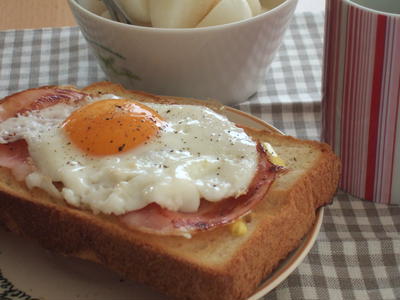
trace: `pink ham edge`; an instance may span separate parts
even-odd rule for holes
[[[139,210],[130,212],[119,217],[120,221],[129,228],[143,232],[162,235],[174,235],[181,236],[201,231],[213,229],[219,226],[233,222],[242,216],[246,215],[254,206],[262,200],[268,191],[278,172],[281,168],[272,164],[267,158],[266,154],[259,144],[259,160],[257,172],[252,181],[246,194],[238,197],[230,197],[216,203],[212,203],[202,199],[200,209],[195,213],[186,213],[170,211],[161,207],[157,204],[153,203]]]
[[[88,95],[71,89],[46,86],[27,90],[5,97],[0,103],[0,122],[7,120],[7,119],[31,110],[39,110],[60,103],[75,103],[84,99]],[[22,181],[30,173],[34,170],[34,166],[29,162],[29,154],[26,142],[21,140],[15,142],[6,144],[0,144],[0,166],[3,167],[9,168],[14,176],[18,181]]]
[[[80,101],[86,97],[87,95],[78,91],[66,88],[60,88],[52,86],[45,86],[43,87],[30,89],[7,96],[1,101],[0,108],[0,121],[3,121],[11,117],[13,117],[24,112],[34,110],[38,110],[60,103],[75,103]]]
[[[10,169],[14,177],[19,181],[24,180],[27,175],[32,172],[34,168],[29,162],[29,154],[26,142],[23,139],[18,141],[6,144],[0,144],[0,166],[5,167]]]

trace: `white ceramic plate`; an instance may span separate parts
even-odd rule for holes
[[[145,286],[130,281],[126,281],[99,265],[81,260],[53,254],[41,248],[34,242],[22,239],[0,229],[0,299],[9,300],[20,299],[29,300],[35,299],[46,300],[107,300],[111,299],[124,300],[163,300],[167,298]],[[300,246],[289,255],[270,276],[265,279],[252,296],[247,300],[257,300],[269,292],[285,279],[300,264],[312,247],[319,232],[323,217],[323,207],[317,211],[317,220],[310,231],[303,240]],[[260,129],[267,129],[276,132],[280,132],[263,121],[243,112],[227,107],[226,111],[229,118],[236,123]]]

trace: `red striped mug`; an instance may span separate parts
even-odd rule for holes
[[[325,47],[323,81],[322,118],[322,139],[331,145],[337,154],[341,157],[343,165],[341,188],[351,194],[364,199],[383,203],[400,204],[400,0],[327,0],[326,7]]]

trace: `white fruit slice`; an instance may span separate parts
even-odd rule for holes
[[[118,2],[122,7],[128,16],[133,20],[140,23],[150,23],[150,19],[149,0],[118,0]]]
[[[269,10],[281,4],[284,0],[260,0],[261,5],[264,10]]]
[[[247,0],[221,0],[204,18],[196,27],[202,27],[211,26],[229,23],[238,21],[252,17],[252,13],[249,5]]]
[[[259,0],[247,0],[252,12],[252,15],[255,16],[261,13],[262,12],[262,8]]]
[[[152,25],[153,27],[172,28],[186,28],[195,27],[198,22],[207,14],[218,0],[150,0],[150,12]]]

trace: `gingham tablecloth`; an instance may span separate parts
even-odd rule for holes
[[[325,209],[325,215],[320,233],[314,246],[302,264],[281,284],[264,298],[265,300],[282,299],[400,299],[400,207],[388,206],[362,201],[339,191],[333,203]],[[321,89],[321,64],[323,48],[323,14],[304,13],[296,15],[286,35],[284,42],[259,91],[254,97],[236,107],[252,114],[270,123],[287,134],[310,139],[318,139],[320,130]],[[89,52],[85,42],[77,27],[58,29],[51,28],[46,29],[0,32],[0,97],[21,90],[42,85],[61,84],[73,84],[81,87],[106,78]]]

